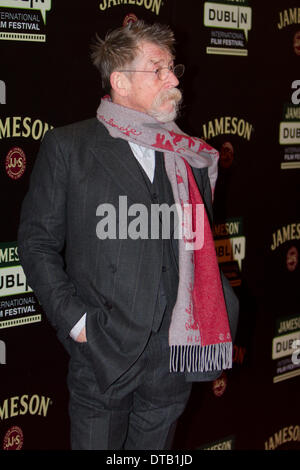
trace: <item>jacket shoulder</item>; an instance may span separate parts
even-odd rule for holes
[[[103,133],[103,135],[107,134],[106,128],[99,122],[97,118],[92,118],[80,121],[66,125],[51,129],[46,134],[47,137],[53,137],[59,141],[63,140],[76,139],[76,140],[85,139],[93,135],[97,132]]]
[[[59,151],[66,159],[77,154],[83,155],[87,149],[94,146],[99,139],[104,141],[109,137],[109,133],[103,124],[95,117],[95,118],[88,119],[52,129],[47,131],[43,139],[41,147],[47,152]]]

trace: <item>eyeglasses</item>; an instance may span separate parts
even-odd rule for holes
[[[174,66],[173,65],[166,67],[161,67],[155,70],[146,70],[148,71],[142,70],[117,70],[120,72],[134,72],[151,73],[155,73],[159,79],[163,81],[164,80],[168,77],[169,73],[171,72],[178,78],[179,78],[183,75],[185,70],[185,66],[182,64],[178,64]]]

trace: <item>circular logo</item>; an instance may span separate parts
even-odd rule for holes
[[[6,433],[4,437],[3,446],[3,450],[19,450],[22,448],[24,439],[23,438],[23,433],[20,427],[16,426],[12,426]]]
[[[288,270],[292,272],[293,271],[297,268],[299,255],[298,256],[298,251],[296,247],[295,246],[291,246],[287,252],[286,257],[286,266]]]
[[[126,15],[123,21],[123,27],[127,26],[129,23],[133,23],[137,21],[138,20],[137,16],[133,13],[130,13]]]
[[[297,31],[294,36],[293,41],[293,48],[296,55],[300,56],[300,31]]]
[[[220,163],[221,167],[225,168],[229,168],[232,165],[234,157],[234,150],[233,145],[229,142],[227,141],[223,143],[220,150]]]
[[[218,397],[222,396],[225,391],[227,384],[227,378],[225,372],[223,372],[221,376],[213,382],[212,387],[214,394]]]
[[[24,174],[26,166],[26,159],[24,151],[19,147],[13,147],[9,152],[6,157],[5,164],[6,171],[9,177],[13,179],[18,179]]]

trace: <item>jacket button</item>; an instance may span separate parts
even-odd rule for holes
[[[104,306],[109,310],[113,309],[112,308],[112,305],[109,301],[105,301]]]
[[[167,271],[167,267],[166,266],[162,266],[162,272],[166,272]]]
[[[112,273],[116,273],[117,269],[118,268],[114,265],[109,266],[111,267],[111,269]]]

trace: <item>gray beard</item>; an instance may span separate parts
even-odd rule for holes
[[[148,114],[161,122],[165,122],[174,121],[176,118],[179,110],[179,106],[181,102],[182,98],[182,94],[178,88],[171,88],[173,89],[164,90],[156,97]],[[161,111],[160,108],[164,103],[166,101],[172,99],[173,109],[170,113]]]

